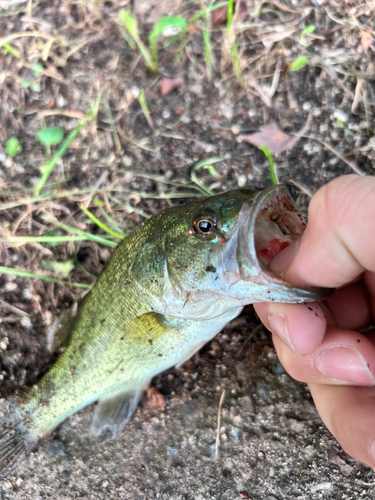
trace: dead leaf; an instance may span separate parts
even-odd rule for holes
[[[164,408],[165,402],[165,398],[155,387],[151,386],[147,388],[146,394],[146,398],[142,406],[145,410],[152,411],[160,411]]]
[[[246,499],[250,500],[249,494],[245,491],[240,492],[239,494],[242,499]]]
[[[172,91],[184,85],[185,81],[183,78],[178,78],[172,79],[164,78],[161,80],[160,87],[160,91],[162,96],[164,96],[168,94]]]
[[[281,131],[275,121],[268,125],[260,132],[248,135],[241,135],[237,137],[237,142],[245,141],[253,145],[258,147],[262,145],[266,146],[272,154],[277,155],[294,147],[300,138],[302,136],[307,132],[311,124],[311,117],[310,115],[301,130],[294,135],[289,135]]]
[[[366,53],[370,47],[372,49],[370,50],[375,50],[373,46],[372,45],[373,40],[372,35],[372,29],[370,26],[368,29],[362,32],[361,41],[361,43]]]

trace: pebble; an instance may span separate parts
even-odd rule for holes
[[[6,291],[10,292],[16,290],[18,288],[18,284],[15,282],[7,282],[4,287]]]
[[[3,352],[4,351],[7,349],[7,344],[3,341],[1,341],[0,344],[0,348]]]
[[[198,84],[193,84],[191,87],[191,91],[192,93],[197,95],[201,95],[203,91],[203,89],[202,85]]]
[[[58,95],[56,98],[56,105],[59,109],[60,108],[64,107],[67,103],[66,99],[61,95]]]
[[[340,109],[336,109],[333,114],[334,118],[335,118],[340,121],[345,123],[347,122],[349,118],[347,114]]]
[[[134,98],[138,98],[140,94],[140,89],[138,87],[134,86],[131,89],[131,93]]]
[[[246,175],[240,175],[238,178],[237,182],[239,187],[243,187],[247,184],[247,180]]]
[[[170,110],[166,109],[165,108],[162,112],[162,117],[165,119],[169,119],[171,115]]]
[[[133,162],[133,158],[131,156],[127,155],[123,155],[121,158],[121,160],[122,164],[126,167],[130,167],[131,166]]]
[[[310,490],[313,492],[325,490],[327,490],[331,488],[332,484],[331,482],[324,482],[310,487]]]

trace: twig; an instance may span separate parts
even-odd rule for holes
[[[361,170],[356,164],[345,159],[345,157],[340,154],[337,150],[327,143],[316,137],[307,135],[301,135],[299,136],[305,138],[309,139],[314,140],[320,143],[334,154],[341,160],[345,162],[350,168],[359,175],[364,176],[366,176],[366,173]]]
[[[217,429],[215,447],[215,460],[217,460],[219,456],[220,435],[221,415],[221,411],[226,392],[225,389],[223,389],[219,403],[218,413],[217,424]]]
[[[0,307],[7,309],[9,311],[14,313],[19,316],[24,317],[30,317],[30,314],[29,314],[14,306],[2,300],[0,300]]]
[[[298,182],[293,180],[289,180],[288,183],[293,185],[298,188],[302,192],[311,198],[312,198],[313,194],[313,193],[309,188]]]

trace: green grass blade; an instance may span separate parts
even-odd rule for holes
[[[66,224],[60,223],[54,220],[48,220],[56,226],[68,232],[73,232],[71,233],[76,234],[82,238],[81,242],[82,241],[91,241],[108,246],[113,247],[117,246],[117,243],[112,241],[108,239],[104,236],[99,236],[91,234],[87,232]]]
[[[265,154],[269,161],[269,164],[271,179],[272,184],[275,185],[279,184],[276,169],[274,162],[274,160],[271,153],[267,147],[263,145],[259,146],[259,148],[264,154]]]
[[[205,196],[211,196],[215,194],[214,192],[204,186],[204,184],[197,178],[196,171],[201,168],[208,170],[210,174],[214,177],[217,175],[216,171],[212,165],[220,162],[226,159],[223,157],[212,157],[201,161],[194,165],[193,169],[191,173],[191,179],[200,189]]]
[[[119,18],[122,26],[132,39],[138,47],[149,69],[154,72],[157,72],[158,68],[157,64],[154,61],[152,56],[142,41],[139,35],[138,30],[138,26],[137,19],[129,12],[125,10],[120,10],[119,14]],[[128,37],[126,39],[131,47],[134,48],[134,44],[130,43]]]
[[[187,21],[188,26],[192,24],[207,13],[226,6],[228,5],[228,0],[227,1],[218,3],[218,4],[213,5],[209,6],[206,8],[199,11]]]
[[[154,125],[150,114],[146,98],[143,88],[140,92],[138,99],[143,112],[148,123],[151,129],[154,129]]]
[[[6,42],[4,43],[3,44],[3,54],[6,55],[9,53],[18,58],[20,58],[21,57],[20,52],[16,49],[10,44]]]
[[[50,236],[46,236],[40,235],[42,236],[12,236],[5,238],[0,239],[0,243],[16,243],[20,244],[35,243],[46,243],[57,244],[69,242],[80,241],[84,241],[86,238],[82,235],[68,235]]]
[[[213,76],[213,61],[211,43],[211,14],[207,9],[206,13],[205,26],[202,32],[203,36],[205,51],[206,66],[208,78],[209,81],[211,81]]]
[[[78,288],[87,289],[91,288],[91,285],[75,283],[70,282],[62,280],[55,279],[47,276],[37,274],[22,270],[18,269],[4,267],[0,266],[0,273],[30,278],[34,279],[38,279],[50,282],[61,284]]]
[[[100,209],[101,214],[107,221],[109,225],[110,226],[114,229],[113,230],[122,236],[122,238],[126,238],[125,234],[115,221],[113,220],[111,216],[106,213],[103,209]]]
[[[84,121],[77,126],[68,136],[52,159],[48,161],[45,165],[45,169],[36,187],[35,192],[36,195],[39,195],[43,187],[51,173],[57,162],[61,157],[74,139],[78,134],[82,128],[86,125],[87,121]]]
[[[177,16],[164,16],[155,24],[149,36],[149,41],[153,60],[156,65],[158,64],[157,45],[157,41],[161,35],[168,36],[173,36],[180,35],[184,36],[187,30],[188,26],[186,21],[184,18]]]
[[[87,208],[82,205],[80,207],[84,212],[96,225],[109,234],[116,238],[120,239],[124,239],[124,236],[114,231],[107,226],[94,216]]]
[[[228,0],[227,15],[227,33],[228,35],[231,28],[232,21],[234,9],[234,0]]]

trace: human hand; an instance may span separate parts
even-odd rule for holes
[[[308,383],[313,398],[322,420],[348,454],[375,469],[375,329],[361,334],[356,331],[374,322],[375,316],[375,177],[363,177],[351,175],[338,178],[324,186],[313,196],[309,208],[308,225],[300,240],[292,244],[275,257],[270,264],[270,269],[287,281],[298,286],[306,285],[338,288],[331,297],[321,303],[291,304],[262,303],[254,305],[258,315],[267,328],[273,332],[273,341],[281,363],[293,378]]]

